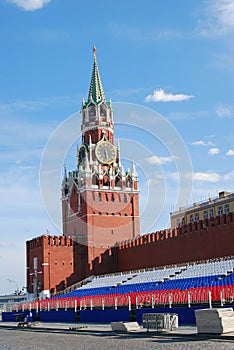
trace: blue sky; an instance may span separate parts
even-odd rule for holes
[[[116,105],[116,136],[123,139],[121,143],[122,154],[127,167],[130,159],[126,149],[131,144],[131,153],[139,153],[137,148],[146,149],[136,160],[140,176],[142,223],[142,233],[167,227],[170,210],[217,194],[224,189],[233,191],[234,172],[233,168],[234,144],[234,105],[233,101],[234,81],[234,51],[233,47],[234,21],[234,0],[199,0],[195,1],[169,0],[134,0],[102,0],[98,1],[64,0],[0,0],[0,36],[1,54],[0,75],[1,83],[0,106],[1,133],[0,138],[1,156],[0,177],[0,295],[15,290],[15,284],[6,280],[14,280],[21,289],[25,284],[25,241],[48,231],[56,235],[59,231],[52,223],[41,200],[39,178],[41,159],[45,147],[54,130],[61,130],[63,124],[70,116],[79,111],[82,97],[87,97],[93,61],[92,46],[97,46],[97,58],[106,97],[116,103],[121,102],[122,109]],[[193,189],[178,203],[178,156],[174,155],[169,141],[158,140],[157,129],[153,116],[143,116],[137,125],[137,116],[124,115],[123,103],[136,104],[161,115],[174,136],[179,135],[191,160],[192,170],[191,178]],[[68,168],[72,170],[76,164],[74,153],[76,145],[70,145],[71,149],[67,157]],[[161,214],[157,206],[162,190],[165,204]],[[152,131],[155,137],[148,137],[133,125]],[[77,118],[77,139],[81,129]],[[132,127],[120,126],[123,120]],[[154,222],[148,223],[148,218],[154,216]],[[151,204],[145,209],[147,200]],[[60,203],[56,203],[59,212]]]

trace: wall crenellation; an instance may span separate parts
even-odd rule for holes
[[[218,227],[221,229],[222,226],[227,225],[233,224],[233,213],[228,213],[230,214],[225,214],[221,216],[218,216],[214,218],[203,220],[198,221],[200,222],[195,222],[173,228],[166,229],[142,235],[140,235],[131,241],[121,241],[119,244],[119,249],[129,249],[130,247],[141,246],[147,244],[153,244],[158,241],[176,238],[176,237],[190,234],[203,233]]]

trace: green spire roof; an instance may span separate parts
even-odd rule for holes
[[[96,104],[98,104],[103,101],[105,101],[105,97],[102,85],[100,76],[96,59],[96,49],[94,45],[93,49],[94,59],[92,74],[89,92],[88,98],[88,102],[92,102]]]

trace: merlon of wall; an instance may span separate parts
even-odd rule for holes
[[[222,230],[222,226],[231,225],[233,226],[233,213],[228,213],[230,214],[215,217],[215,218],[205,220],[201,220],[198,222],[190,223],[186,225],[181,225],[175,228],[172,228],[150,233],[143,235],[139,235],[135,240],[121,241],[119,244],[119,250],[126,249],[137,246],[141,246],[147,244],[159,241],[168,239],[172,239],[179,236],[182,237],[183,235],[199,233],[206,232],[218,227]]]
[[[70,246],[74,246],[76,243],[73,239],[67,236],[59,236],[53,235],[55,236],[47,235],[43,235],[39,237],[38,237],[26,242],[28,248],[30,249],[41,248],[47,245],[50,246],[61,246],[65,247],[65,246],[69,247]]]

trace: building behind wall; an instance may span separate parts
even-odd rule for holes
[[[185,208],[181,207],[178,211],[171,212],[170,215],[171,223],[171,227],[175,227],[180,225],[184,225],[189,223],[198,222],[201,220],[211,219],[217,216],[221,216],[224,214],[228,214],[234,211],[234,193],[223,191],[219,192],[219,196],[216,198],[209,198],[206,200],[200,202],[196,202],[191,206]]]

